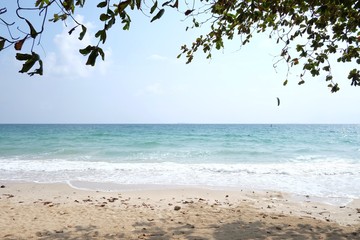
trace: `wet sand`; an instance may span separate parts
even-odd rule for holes
[[[104,192],[74,189],[65,184],[48,184],[0,182],[0,239],[360,239],[360,200],[355,200],[345,205],[332,205],[323,203],[310,196],[295,197],[285,193],[275,192],[220,190],[212,190],[201,188],[187,188],[143,190],[129,191]]]

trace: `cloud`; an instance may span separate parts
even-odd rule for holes
[[[64,27],[62,32],[56,35],[53,40],[54,44],[54,48],[44,60],[45,62],[45,70],[47,74],[63,77],[72,78],[83,78],[88,77],[94,74],[94,72],[98,72],[101,74],[105,74],[111,63],[109,59],[111,56],[111,49],[104,50],[106,60],[105,62],[101,60],[100,55],[97,59],[95,67],[87,66],[85,65],[87,58],[79,53],[79,49],[83,48],[89,45],[94,45],[95,39],[90,31],[94,28],[93,24],[84,21],[84,17],[77,14],[76,19],[84,24],[88,29],[86,35],[81,42],[78,38],[81,29],[79,26],[70,36],[68,32],[72,27]]]

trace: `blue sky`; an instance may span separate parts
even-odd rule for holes
[[[307,77],[306,85],[298,86],[298,71],[290,75],[288,86],[281,85],[286,77],[285,66],[280,66],[276,72],[273,68],[274,56],[280,52],[279,47],[265,35],[256,36],[252,43],[241,48],[238,38],[226,43],[224,50],[213,53],[213,59],[207,60],[201,53],[196,55],[191,64],[185,65],[185,58],[177,59],[181,45],[191,43],[204,29],[186,32],[185,27],[191,24],[191,20],[185,21],[182,15],[173,11],[166,12],[162,19],[153,23],[144,15],[135,13],[130,31],[123,31],[120,25],[114,27],[109,34],[107,43],[103,47],[106,52],[106,62],[98,61],[95,67],[85,66],[86,59],[78,53],[78,49],[96,41],[92,36],[101,26],[92,1],[89,7],[76,13],[78,19],[89,27],[89,33],[82,42],[77,40],[77,33],[70,37],[67,33],[73,24],[68,25],[47,23],[47,30],[42,39],[42,48],[37,48],[45,63],[44,76],[29,77],[18,72],[22,65],[15,60],[13,48],[0,52],[1,75],[0,80],[0,123],[360,123],[360,109],[356,105],[360,101],[359,88],[352,87],[346,77],[349,66],[341,64],[335,65],[333,71],[334,77],[340,85],[340,92],[331,94],[324,79]],[[5,5],[13,0],[1,1],[0,7]],[[281,98],[281,104],[277,107],[277,97]]]

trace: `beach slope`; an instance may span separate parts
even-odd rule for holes
[[[282,193],[272,192],[234,191],[184,188],[110,192],[90,191],[74,189],[65,184],[51,184],[17,183],[8,182],[0,184],[0,239],[360,239],[360,204],[357,199],[346,205],[331,205],[315,201],[308,197],[301,199]]]

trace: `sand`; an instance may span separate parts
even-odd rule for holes
[[[360,239],[360,200],[355,200],[345,205],[331,205],[320,202],[308,196],[296,197],[285,193],[273,192],[230,190],[213,190],[201,188],[179,188],[175,189],[163,188],[132,191],[126,190],[114,192],[84,191],[72,188],[65,184],[47,184],[0,182],[0,239]]]

